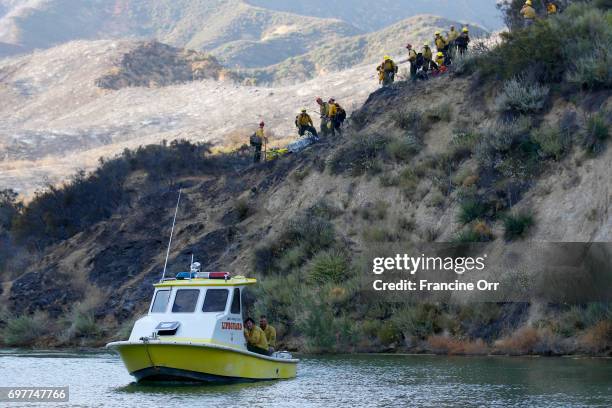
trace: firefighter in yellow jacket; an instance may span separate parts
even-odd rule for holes
[[[327,131],[334,137],[337,129],[338,130],[336,125],[337,121],[338,108],[333,97],[326,103],[327,109],[327,116],[328,120],[327,125]]]
[[[391,85],[394,81],[395,76],[399,69],[396,63],[392,60],[390,56],[385,55],[382,63],[376,68],[379,73],[379,81],[382,77],[382,83],[383,87]]]
[[[262,148],[266,146],[268,141],[264,131],[264,127],[265,125],[263,121],[259,123],[259,128],[251,135],[250,140],[250,144],[254,149],[254,163],[259,163],[261,160],[261,156]],[[264,159],[265,162],[265,156]]]
[[[298,128],[298,132],[300,136],[304,136],[305,132],[309,132],[316,137],[318,137],[318,135],[311,118],[308,114],[306,108],[302,108],[301,113],[296,117],[295,124]]]
[[[416,82],[417,70],[417,54],[410,43],[405,47],[408,49],[408,60],[410,63],[410,75],[412,80]]]
[[[256,326],[254,320],[250,317],[245,320],[245,324],[244,335],[247,342],[247,348],[249,351],[265,355],[269,355],[269,347],[266,336],[264,332],[260,327]]]
[[[436,55],[434,62],[435,62],[436,66],[435,70],[436,69],[440,71],[441,67],[445,66],[445,57],[443,53],[442,52],[438,52]]]
[[[329,129],[328,125],[331,119],[328,116],[329,110],[329,106],[327,102],[324,102],[322,98],[318,97],[316,101],[320,108],[320,120],[321,118],[320,127],[320,135],[324,137],[329,133]]]
[[[523,6],[520,11],[520,13],[523,17],[524,21],[524,26],[527,27],[531,26],[534,22],[537,16],[535,9],[532,6],[532,0],[526,0],[525,4]]]
[[[423,71],[426,72],[428,71],[432,62],[433,56],[432,50],[431,49],[429,45],[430,44],[426,42],[423,47],[422,54],[424,60],[423,65]]]
[[[455,26],[454,25],[450,25],[450,30],[447,35],[447,40],[446,38],[447,43],[451,44],[459,37],[460,33],[457,31]]]
[[[442,36],[440,31],[436,31],[434,40],[437,50],[437,52],[445,52],[447,45],[448,45],[446,41]]]
[[[456,53],[457,49],[456,41],[460,34],[459,32],[454,25],[450,25],[450,30],[447,35],[446,39],[447,45],[447,54],[453,59]]]
[[[274,352],[276,345],[276,331],[274,327],[268,324],[267,316],[263,315],[260,318],[260,327],[263,331],[266,337],[268,344],[268,348],[270,353]]]

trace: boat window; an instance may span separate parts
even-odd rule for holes
[[[223,312],[225,309],[229,292],[229,289],[207,289],[202,309],[203,312]]]
[[[155,295],[153,303],[151,309],[151,313],[164,313],[166,310],[170,295],[170,290],[158,290]]]
[[[231,307],[231,313],[234,314],[239,314],[241,313],[240,302],[240,290],[239,288],[235,288],[233,294],[232,302]]]
[[[200,290],[196,289],[180,289],[182,290],[177,290],[172,310],[173,313],[191,313],[195,311],[196,305],[199,295]]]

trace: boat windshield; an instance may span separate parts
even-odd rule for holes
[[[221,312],[225,311],[225,309],[228,297],[229,291],[228,289],[207,289],[202,309],[203,312]]]
[[[176,291],[174,303],[172,309],[172,313],[191,313],[195,311],[197,301],[200,293],[199,289],[181,289]]]
[[[155,295],[152,305],[151,309],[151,313],[165,313],[169,300],[170,294],[170,290],[158,290]]]

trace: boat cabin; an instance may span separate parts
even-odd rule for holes
[[[161,282],[154,285],[155,289],[148,313],[136,322],[130,336],[129,341],[138,341],[142,339],[155,339],[180,342],[213,344],[246,350],[246,341],[243,333],[242,296],[245,287],[256,283],[256,279],[239,276],[233,276],[225,272],[197,272],[192,268],[192,272],[181,272],[174,278],[165,279]]]

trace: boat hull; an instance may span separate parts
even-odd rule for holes
[[[115,342],[107,346],[118,351],[127,369],[139,382],[150,381],[195,381],[223,383],[294,378],[296,375],[298,359],[283,359],[264,356],[250,352],[212,344],[185,344],[169,342]]]

